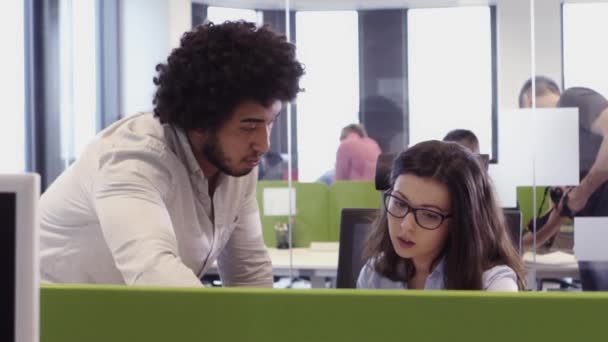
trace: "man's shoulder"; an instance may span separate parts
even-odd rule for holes
[[[170,148],[176,140],[175,133],[169,125],[164,125],[151,113],[138,113],[122,119],[107,128],[101,132],[100,137],[102,148],[109,149],[123,149],[137,151],[137,150],[161,153]]]
[[[380,149],[379,145],[376,140],[372,139],[373,138],[366,137],[365,141],[367,145],[371,147],[380,151]]]

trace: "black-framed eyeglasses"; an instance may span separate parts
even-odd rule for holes
[[[387,212],[392,216],[399,219],[403,219],[411,212],[414,216],[416,223],[423,228],[429,230],[437,229],[446,219],[452,217],[452,214],[444,214],[430,209],[422,208],[417,208],[412,206],[404,200],[387,192],[384,195],[384,204]]]

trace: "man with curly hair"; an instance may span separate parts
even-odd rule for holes
[[[74,164],[53,183],[41,198],[41,277],[46,282],[182,286],[202,286],[200,279],[216,260],[225,286],[272,286],[271,263],[263,241],[256,192],[256,166],[269,147],[270,132],[284,103],[293,100],[298,92],[303,66],[295,59],[295,47],[270,29],[241,21],[202,25],[183,35],[180,46],[172,51],[166,63],[157,65],[158,76],[153,79],[157,89],[154,99],[154,113],[138,113],[117,122],[100,133]]]

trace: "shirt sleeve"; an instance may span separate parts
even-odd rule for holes
[[[228,241],[218,258],[218,265],[220,276],[224,285],[229,286],[266,287],[272,287],[273,283],[272,264],[267,250],[263,240],[261,223],[258,205],[256,197],[256,176],[251,176],[247,195],[239,213],[237,224]]]
[[[197,276],[179,258],[176,238],[169,213],[164,203],[171,184],[170,174],[162,160],[164,155],[151,151],[119,151],[105,153],[101,160],[98,172],[95,179],[93,193],[94,206],[101,226],[103,236],[114,259],[116,266],[121,273],[126,284],[131,285],[185,286],[203,286]]]
[[[484,283],[484,287],[486,291],[518,292],[517,278],[516,274],[510,267],[503,265],[499,266],[496,266],[489,270],[485,272],[483,277]]]
[[[608,108],[608,101],[603,96],[591,89],[580,87],[573,87],[564,91],[560,97],[558,105],[560,107],[576,107],[579,111],[579,125],[587,130],[591,130],[593,123],[606,108]]]

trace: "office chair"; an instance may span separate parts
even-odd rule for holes
[[[361,208],[348,208],[342,210],[341,217],[338,266],[337,273],[337,288],[356,288],[356,282],[360,271],[366,261],[363,257],[363,253],[365,242],[380,211],[379,209]]]
[[[523,234],[522,229],[522,214],[520,210],[503,208],[503,212],[505,217],[505,223],[511,239],[513,243],[513,245],[520,254],[522,254],[522,241],[521,239]]]
[[[396,153],[383,153],[378,156],[376,167],[375,184],[376,190],[380,191],[384,191],[390,189],[390,177],[392,166],[393,161],[397,155]]]
[[[583,292],[584,291],[608,291],[608,261],[578,261],[580,277]]]

